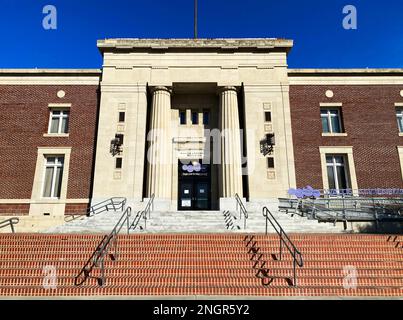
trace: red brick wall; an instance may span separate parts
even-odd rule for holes
[[[94,141],[96,134],[96,119],[98,102],[98,86],[76,85],[55,86],[47,85],[0,85],[0,199],[30,199],[34,176],[37,157],[37,147],[72,147],[70,165],[67,198],[90,198],[90,191],[91,173],[94,155]],[[61,138],[43,137],[43,133],[47,133],[49,118],[48,103],[71,103],[69,137]],[[64,90],[67,95],[62,99],[58,98],[56,93],[60,90]]]
[[[87,214],[87,211],[89,207],[89,204],[66,204],[65,210],[65,214],[73,214],[77,215],[81,214],[83,215]]]
[[[290,89],[291,116],[294,148],[297,186],[302,187],[309,185],[315,188],[323,188],[319,146],[353,146],[353,153],[357,176],[358,188],[362,189],[371,188],[403,188],[402,178],[397,146],[403,146],[403,137],[399,137],[394,104],[398,102],[403,102],[400,92],[403,88],[402,86],[381,85],[377,86],[342,86],[292,85]],[[342,114],[345,130],[347,137],[322,137],[322,126],[320,116],[320,103],[339,102],[343,103]],[[325,92],[330,89],[334,91],[334,97],[330,99],[325,96]]]
[[[28,215],[29,213],[29,209],[30,205],[28,204],[0,204],[0,216],[17,215]]]

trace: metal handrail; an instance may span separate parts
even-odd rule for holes
[[[147,204],[144,210],[137,212],[137,214],[132,223],[130,226],[130,229],[136,229],[138,224],[142,217],[144,220],[144,229],[146,229],[147,221],[148,218],[149,220],[151,216],[151,212],[153,208],[154,198],[155,198],[155,194],[152,194],[152,195]],[[148,213],[148,217],[147,219],[147,215]]]
[[[332,189],[317,189],[322,196],[331,197],[343,197],[347,198],[354,197],[380,197],[384,196],[397,197],[402,197],[403,193],[403,189],[395,188],[383,188],[361,189],[353,189],[342,189],[338,190]]]
[[[94,205],[88,210],[87,215],[87,216],[91,216],[97,214],[99,214],[103,212],[108,211],[112,209],[115,211],[120,209],[123,211],[127,201],[127,199],[122,197],[112,197],[108,199]]]
[[[275,218],[267,207],[263,207],[262,212],[263,215],[266,219],[266,225],[265,234],[268,235],[268,223],[269,221],[279,236],[280,243],[279,256],[279,260],[283,259],[282,258],[283,243],[286,248],[287,248],[293,259],[293,286],[297,286],[296,270],[296,266],[303,267],[304,266],[302,255],[290,239],[281,226]]]
[[[319,219],[318,214],[327,216],[336,223],[338,221],[379,221],[383,220],[396,221],[401,221],[403,217],[402,213],[403,209],[403,199],[392,199],[374,198],[368,199],[362,198],[340,199],[323,199],[322,198],[313,200],[305,199],[302,203],[302,208],[308,208],[307,214],[315,219]]]
[[[130,226],[129,220],[131,215],[132,207],[127,207],[119,220],[109,235],[105,235],[81,270],[75,278],[74,283],[77,286],[82,285],[87,279],[91,277],[91,273],[95,267],[100,267],[101,273],[101,277],[97,278],[98,282],[101,287],[105,282],[105,268],[104,264],[105,260],[105,256],[109,254],[109,248],[111,244],[114,248],[114,253],[110,255],[112,260],[116,260],[118,255],[117,246],[117,236],[126,222],[127,227],[127,234],[129,234]]]
[[[246,229],[246,222],[248,218],[248,213],[241,199],[238,194],[237,192],[235,195],[235,198],[237,203],[236,208],[237,212],[239,207],[240,211],[240,215],[239,219],[241,219],[242,215],[244,215],[244,229]]]
[[[19,218],[13,217],[14,218],[7,219],[0,222],[0,228],[4,228],[5,227],[10,226],[12,233],[15,233],[14,225],[19,223]]]
[[[132,227],[137,219],[135,218],[132,224],[130,224],[130,218],[132,210],[132,207],[127,207],[123,213],[121,217],[109,235],[105,235],[84,266],[79,273],[75,278],[74,284],[77,286],[82,285],[87,279],[91,277],[91,273],[95,267],[100,267],[101,273],[101,277],[97,278],[98,284],[102,286],[105,282],[105,268],[104,261],[105,257],[109,254],[110,245],[112,245],[114,250],[114,254],[110,254],[112,260],[116,260],[118,256],[117,237],[122,228],[126,223],[127,229],[127,235]],[[153,194],[147,204],[140,217],[144,214],[145,220],[148,213],[150,219],[150,214],[154,199],[154,194]],[[124,203],[127,202],[125,198]],[[136,216],[137,217],[139,214],[139,212]]]
[[[115,211],[120,209],[123,211],[127,201],[127,199],[122,197],[111,197],[111,198],[95,204],[88,209],[85,214],[79,214],[75,213],[69,214],[65,214],[65,220],[66,222],[70,222],[83,217],[84,216],[90,217],[91,216],[102,213],[106,211],[113,210]],[[68,217],[71,219],[67,220],[66,218]]]

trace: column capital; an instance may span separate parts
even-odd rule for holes
[[[231,91],[238,92],[238,91],[237,87],[233,86],[222,86],[217,88],[219,89],[217,90],[218,94],[220,94],[224,92]]]
[[[172,93],[172,89],[168,87],[164,86],[155,86],[151,88],[151,92],[154,93],[158,91],[165,91],[171,94]]]

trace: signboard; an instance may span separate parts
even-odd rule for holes
[[[181,206],[184,207],[191,207],[191,200],[181,200]]]
[[[177,153],[177,157],[180,159],[200,159],[204,157],[204,152],[203,150],[187,149],[185,150],[178,150]]]

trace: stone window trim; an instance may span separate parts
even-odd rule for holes
[[[322,136],[326,137],[331,136],[347,136],[346,132],[345,132],[342,114],[342,105],[339,103],[332,104],[330,103],[321,103],[320,106],[320,113],[321,123],[323,120],[323,118],[327,119],[327,124],[329,128],[330,132],[324,132],[323,123],[322,126]],[[335,133],[335,128],[333,128],[333,126],[332,117],[337,119],[338,125],[340,132],[337,131]],[[328,116],[323,117],[323,111],[326,111],[327,115]],[[336,111],[338,115],[334,116],[334,114]]]
[[[61,190],[61,185],[60,188],[57,183],[58,175],[62,184],[63,180],[64,159],[64,155],[58,155],[49,154],[45,155],[44,176],[41,193],[42,198],[49,199],[59,199]],[[47,169],[52,169],[52,175],[51,173],[50,178],[49,185],[46,181],[47,174]],[[58,169],[61,169],[61,174],[58,174]],[[47,193],[46,189],[48,184],[49,189]],[[55,161],[50,162],[50,159],[52,159]]]
[[[403,181],[403,146],[397,146],[398,155],[399,155],[400,164],[402,179]]]
[[[49,109],[70,109],[72,105],[71,103],[49,103],[48,106]]]
[[[403,103],[395,103],[395,112],[397,123],[399,135],[401,138],[403,135],[403,128],[400,128],[399,123],[399,112],[400,110],[400,114],[403,122]]]
[[[346,133],[323,133],[322,131],[322,137],[346,137],[349,135]]]
[[[67,138],[69,137],[69,133],[45,133],[44,132],[43,137],[54,138]]]
[[[31,197],[31,202],[39,203],[43,202],[48,203],[48,202],[57,203],[66,203],[69,172],[70,159],[71,151],[71,147],[38,147],[38,151],[35,171]],[[64,157],[64,165],[63,169],[61,189],[59,198],[44,198],[42,194],[45,176],[45,170],[46,156],[50,156],[48,155],[55,156]]]
[[[48,128],[47,132],[42,136],[46,137],[68,137],[69,134],[70,110],[69,108],[52,107],[50,110],[49,115]],[[57,132],[52,132],[53,122],[54,119],[57,119],[58,122],[57,127]],[[55,112],[59,112],[59,114],[55,116]],[[63,131],[63,125],[65,125],[65,129]],[[65,130],[67,132],[62,132]]]
[[[350,183],[350,186],[352,190],[354,195],[358,196],[358,186],[355,165],[353,154],[353,146],[335,146],[331,147],[327,146],[321,146],[319,148],[321,163],[322,177],[323,185],[323,189],[329,189],[329,184],[327,172],[327,168],[326,155],[332,155],[337,154],[344,155],[347,160],[347,165],[348,179]]]

